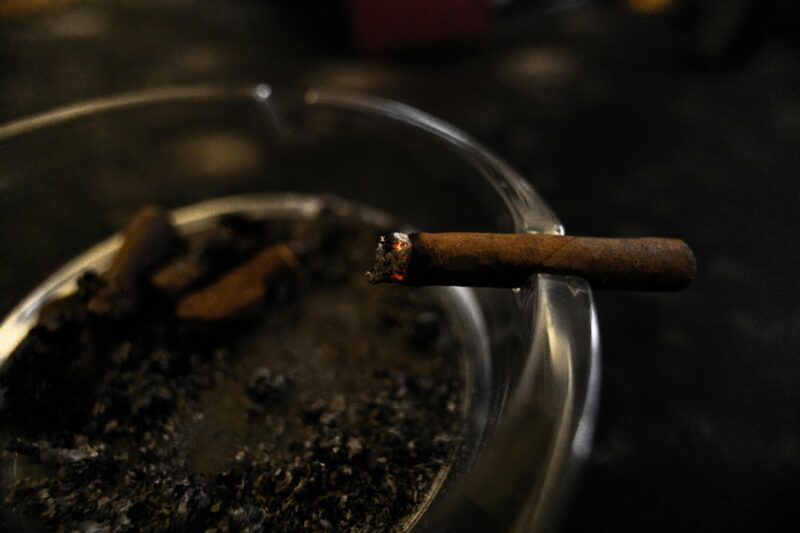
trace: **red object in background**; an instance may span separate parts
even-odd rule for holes
[[[358,46],[363,52],[376,52],[394,49],[404,49],[417,47],[421,45],[471,41],[483,35],[488,25],[489,6],[487,0],[351,0],[354,30]]]

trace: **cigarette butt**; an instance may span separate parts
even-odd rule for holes
[[[246,262],[224,275],[210,286],[189,294],[179,301],[177,309],[177,316],[182,319],[210,321],[234,318],[263,301],[267,290],[269,281],[287,268],[297,268],[297,262],[288,246],[283,243],[264,249]]]
[[[177,237],[168,212],[156,205],[140,209],[124,232],[124,242],[107,271],[102,275],[107,284],[89,302],[89,311],[101,315],[126,313],[134,305],[136,285],[145,278],[159,265],[173,254],[176,249]]]

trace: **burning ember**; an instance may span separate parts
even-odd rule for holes
[[[374,268],[366,273],[368,280],[373,284],[387,281],[402,282],[406,279],[407,272],[412,250],[412,244],[407,234],[396,232],[389,235],[385,235],[380,237],[375,253]]]

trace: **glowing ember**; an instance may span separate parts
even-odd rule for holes
[[[408,235],[396,232],[386,236],[381,236],[375,254],[375,263],[373,269],[367,272],[367,278],[372,283],[379,283],[388,281],[400,283],[406,280],[408,267],[413,247]]]

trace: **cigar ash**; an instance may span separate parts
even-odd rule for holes
[[[133,311],[97,315],[87,305],[106,286],[101,275],[85,274],[77,294],[50,306],[46,323],[33,329],[3,367],[2,382],[6,398],[0,413],[2,428],[3,521],[17,530],[104,528],[115,530],[274,530],[401,529],[445,471],[459,444],[464,396],[460,363],[462,343],[434,292],[369,286],[360,270],[381,228],[325,210],[314,219],[251,220],[242,216],[222,218],[216,227],[189,237],[167,262],[153,266],[149,284],[138,287]],[[262,292],[244,306],[226,299],[215,314],[179,316],[180,303],[208,290],[275,245],[292,249],[297,265],[286,269],[261,269],[244,285]],[[92,371],[86,369],[87,352],[91,352]]]
[[[412,250],[412,244],[407,234],[396,232],[380,236],[376,250],[373,268],[366,273],[367,278],[369,282],[375,284],[383,282],[404,282],[407,276]]]

